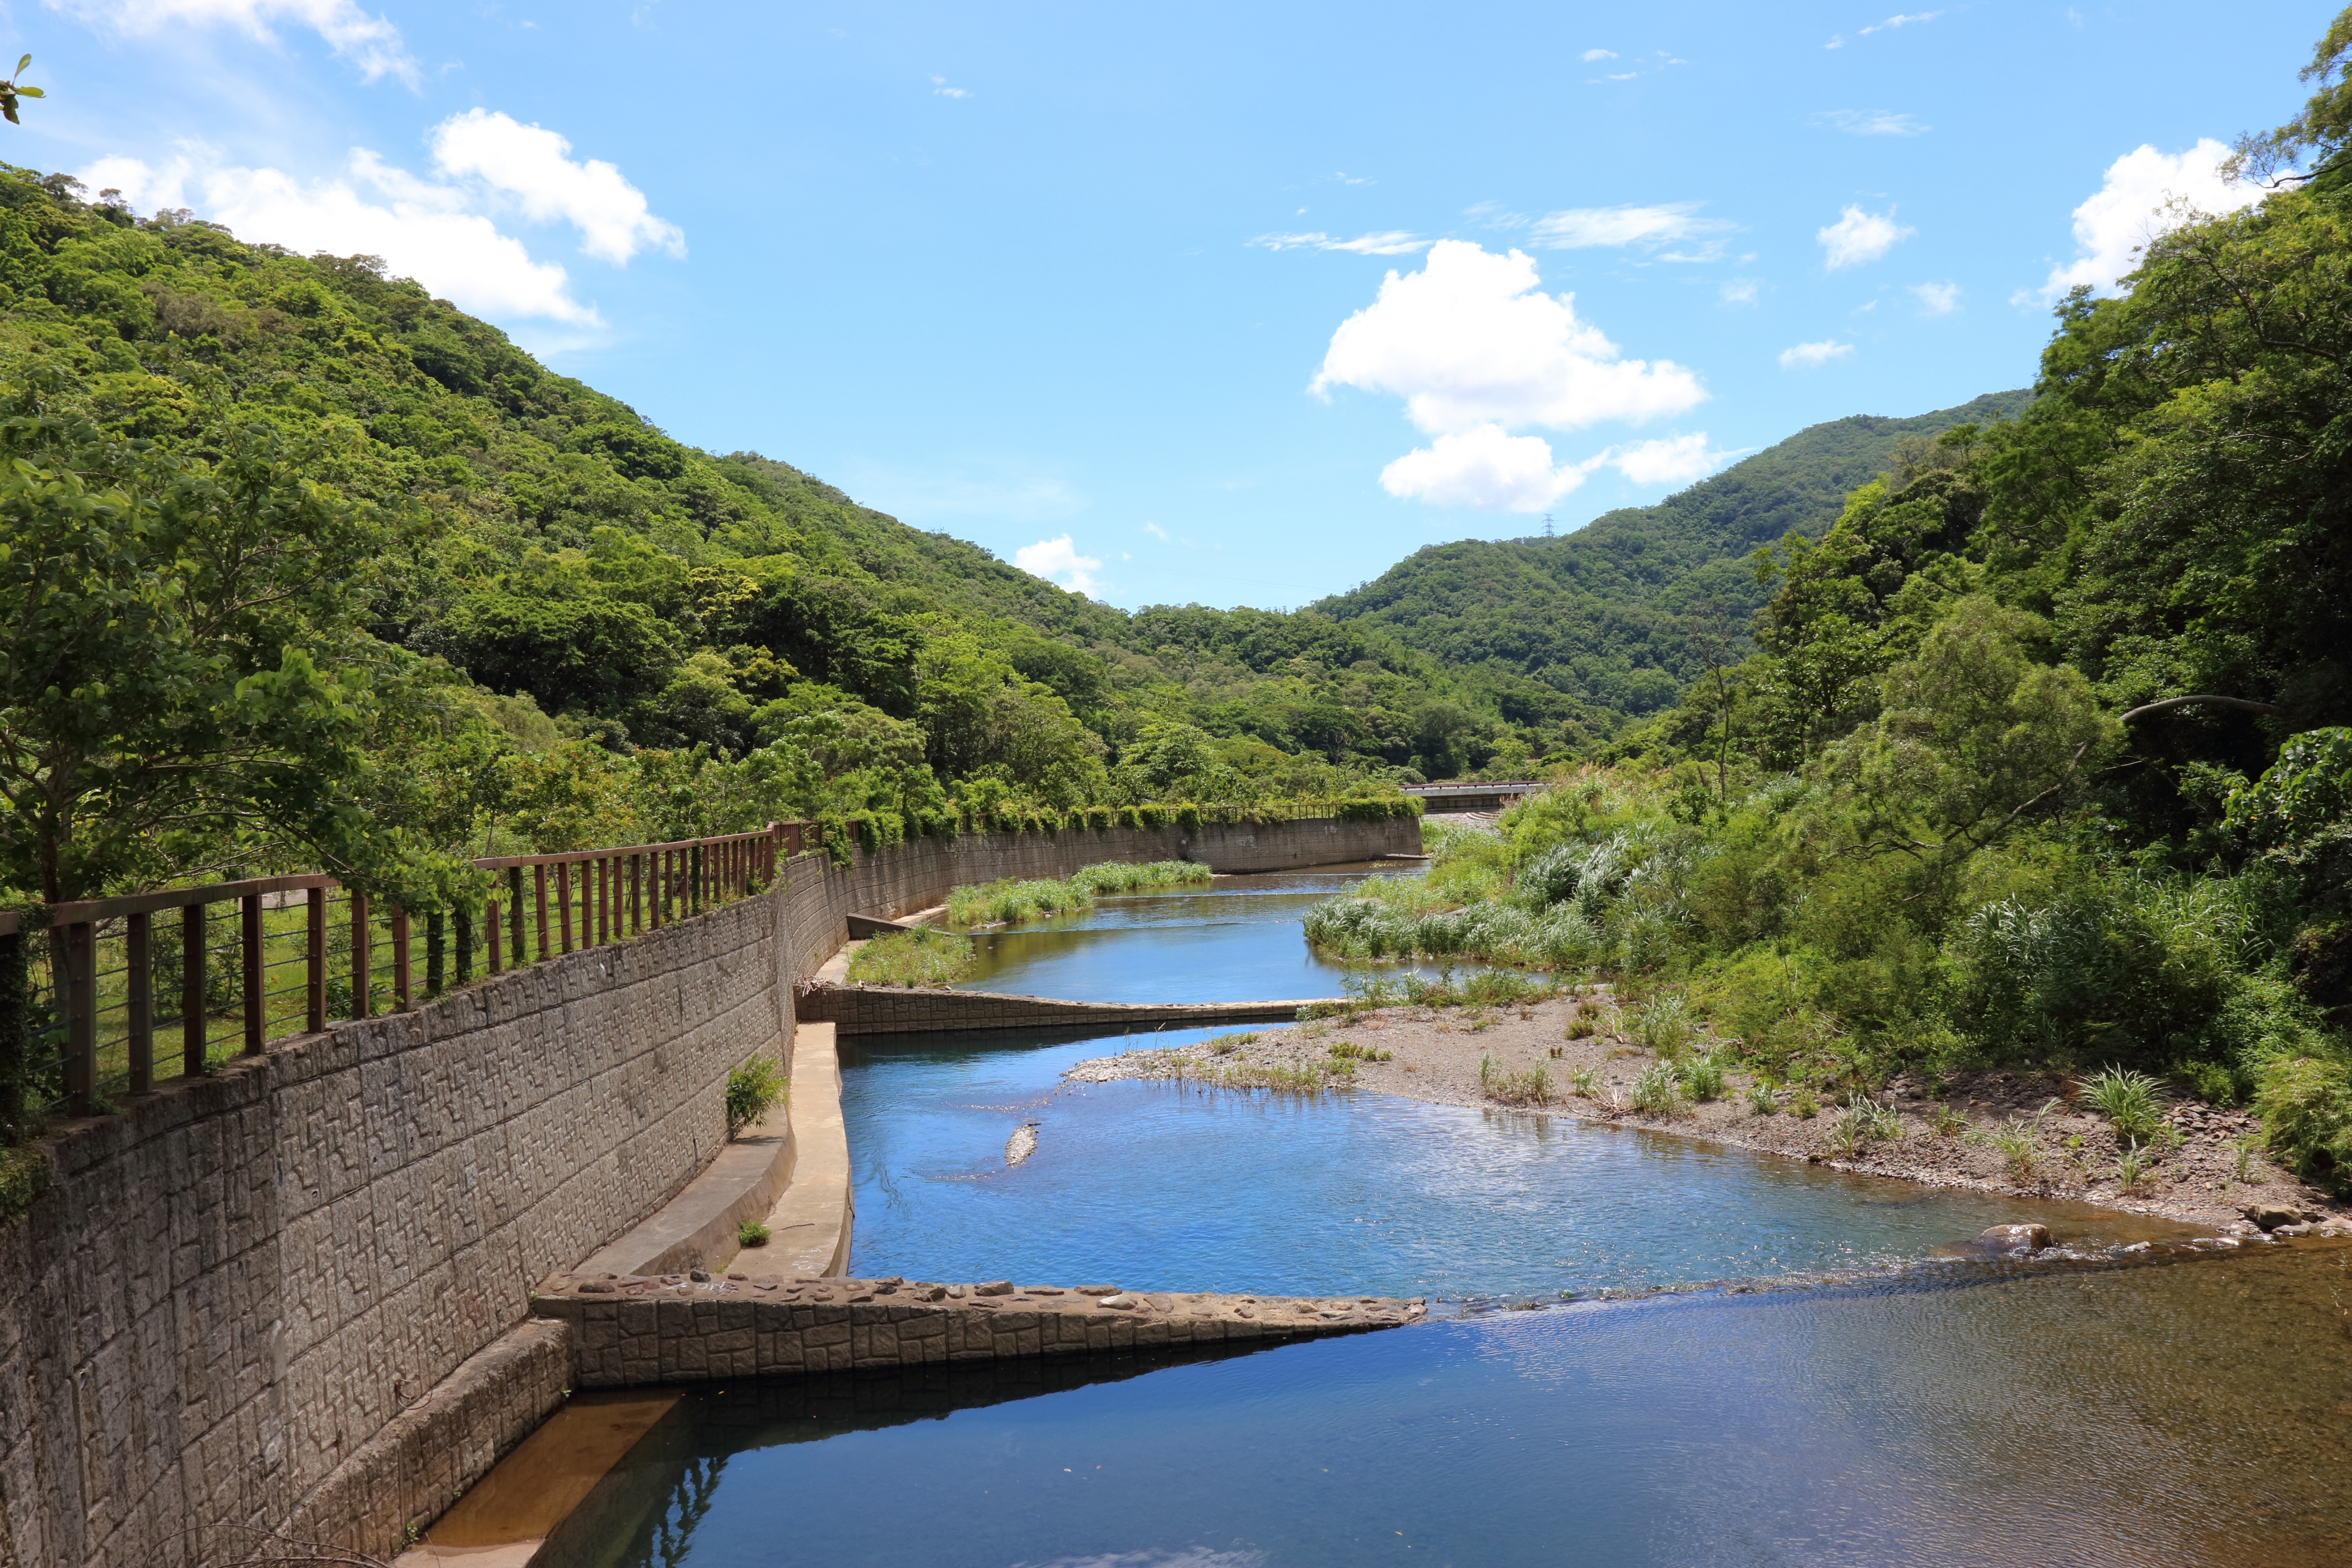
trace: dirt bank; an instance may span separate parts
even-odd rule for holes
[[[1602,1028],[1616,1016],[1604,1006],[1561,998],[1524,1006],[1481,1009],[1393,1008],[1237,1035],[1184,1047],[1140,1050],[1084,1062],[1066,1075],[1080,1081],[1177,1078],[1243,1087],[1365,1089],[1446,1105],[1508,1107],[1674,1131],[1872,1174],[2027,1196],[2072,1199],[2233,1232],[2253,1229],[2248,1211],[2263,1211],[2266,1229],[2290,1210],[2304,1223],[2352,1230],[2352,1211],[2278,1168],[2255,1147],[2260,1123],[2250,1114],[2184,1100],[2165,1107],[2163,1130],[2147,1142],[2146,1172],[2127,1192],[2117,1170],[2123,1150],[2105,1117],[2074,1101],[2074,1083],[2062,1075],[2024,1072],[1970,1073],[1947,1082],[1935,1100],[1916,1079],[1896,1079],[1883,1097],[1878,1135],[1850,1141],[1853,1119],[1824,1104],[1808,1117],[1785,1090],[1769,1114],[1750,1103],[1748,1075],[1727,1069],[1721,1097],[1659,1113],[1633,1110],[1636,1081],[1657,1059],[1622,1035],[1601,1032],[1570,1039],[1570,1026]]]

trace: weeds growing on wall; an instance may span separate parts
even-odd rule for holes
[[[730,1071],[727,1085],[726,1106],[730,1140],[747,1127],[761,1121],[788,1093],[788,1084],[771,1058],[755,1057]]]

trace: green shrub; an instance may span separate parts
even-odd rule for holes
[[[771,1238],[770,1228],[761,1222],[746,1220],[739,1224],[737,1237],[739,1247],[745,1248],[754,1248],[766,1246]]]
[[[1633,1103],[1635,1109],[1647,1113],[1671,1116],[1682,1108],[1681,1083],[1672,1063],[1658,1060],[1644,1068],[1636,1079],[1633,1092]]]
[[[50,1173],[49,1162],[42,1152],[27,1148],[0,1146],[0,1225],[11,1224],[23,1215],[47,1186]]]
[[[743,1129],[761,1120],[786,1094],[789,1087],[773,1061],[767,1057],[756,1057],[730,1072],[727,1085],[726,1104],[730,1138],[738,1135]]]
[[[1667,992],[1632,1010],[1628,1016],[1633,1043],[1666,1060],[1675,1059],[1689,1047],[1697,1032],[1696,1024],[1682,994]]]
[[[2268,1149],[2297,1174],[2326,1179],[2341,1187],[2352,1171],[2352,1074],[2342,1061],[2299,1055],[2268,1063],[2258,1081],[2254,1106],[2263,1121]]]
[[[1721,1099],[1725,1092],[1726,1076],[1724,1068],[1712,1054],[1700,1054],[1680,1065],[1679,1075],[1683,1086],[1694,1100],[1704,1103]]]
[[[1549,1071],[1540,1065],[1520,1072],[1495,1068],[1489,1057],[1482,1062],[1481,1079],[1482,1088],[1487,1098],[1505,1104],[1540,1106],[1551,1100],[1551,1087]]]
[[[1147,888],[1209,882],[1213,874],[1208,867],[1195,862],[1164,861],[1139,864],[1108,861],[1082,868],[1066,880],[1007,879],[951,889],[946,903],[950,919],[961,926],[1006,923],[1083,909],[1100,894],[1130,892]]]
[[[852,983],[909,987],[942,987],[965,977],[977,966],[978,954],[971,939],[927,926],[867,940],[859,947],[847,967],[847,977]]]

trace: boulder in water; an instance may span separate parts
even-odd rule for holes
[[[1994,1226],[1981,1232],[1976,1242],[1983,1249],[2011,1255],[2028,1255],[2052,1246],[2051,1232],[2038,1222]]]

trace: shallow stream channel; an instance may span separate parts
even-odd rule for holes
[[[937,1568],[1579,1563],[2319,1564],[2352,1557],[2352,1248],[2316,1240],[2188,1256],[2107,1250],[2187,1229],[2088,1207],[1913,1186],[1641,1130],[1341,1091],[1311,1099],[1149,1082],[1063,1083],[1068,1067],[1146,1040],[1002,1034],[851,1039],[842,1048],[845,1112],[856,1181],[854,1275],[1114,1284],[1131,1289],[1423,1296],[1432,1318],[1402,1329],[1233,1353],[1167,1352],[792,1380],[691,1390],[650,1428],[590,1499],[597,1530],[560,1531],[537,1561],[566,1568],[889,1563]],[[1297,924],[1305,908],[1365,871],[1219,879],[1211,889],[1104,900],[1084,914],[984,935],[980,988],[1094,1000],[1165,1002],[1335,994],[1340,975],[1308,953]],[[1990,1225],[2042,1222],[2070,1256],[2030,1263],[1978,1258],[1962,1245]],[[1024,1128],[1035,1145],[1014,1163],[1006,1146]]]

